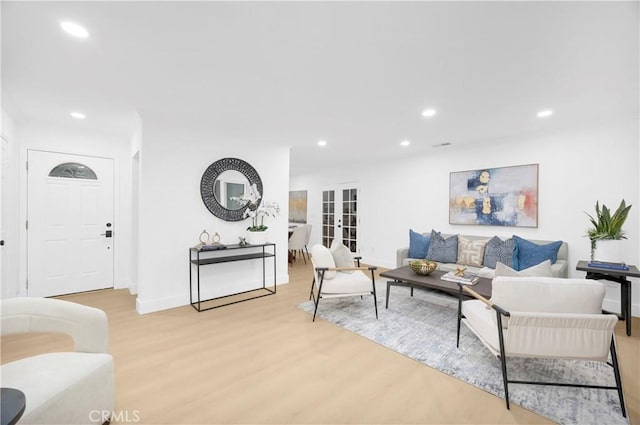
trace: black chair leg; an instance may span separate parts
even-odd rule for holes
[[[461,321],[462,315],[461,311],[462,301],[462,284],[459,284],[458,306],[457,323],[457,334],[456,347],[459,348],[459,343],[461,327]]]
[[[504,341],[502,323],[502,318],[500,313],[496,311],[497,317],[497,324],[499,337],[500,351],[500,356],[501,366],[503,378],[503,382],[505,394],[506,407],[509,411],[510,407],[509,403],[508,382],[506,362],[506,356],[504,346]]]
[[[372,279],[372,284],[373,292],[372,290],[373,295],[376,318],[377,320],[378,318],[377,299],[375,284],[375,280],[373,271],[371,271]]]
[[[612,360],[612,364],[613,366],[615,379],[621,407],[622,414],[626,419],[626,412],[623,393],[621,378],[615,345],[614,338],[612,334],[610,349]]]

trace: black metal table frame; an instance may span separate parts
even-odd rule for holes
[[[586,272],[586,279],[601,280],[606,280],[615,282],[620,284],[621,308],[621,314],[618,316],[620,320],[625,321],[626,335],[631,337],[632,310],[632,306],[631,302],[632,298],[631,291],[632,282],[626,276],[636,277],[640,277],[640,275],[632,271],[626,271],[611,269],[601,269],[588,266],[587,261],[580,261],[576,267],[577,270]]]
[[[276,271],[277,267],[276,254],[276,245],[272,242],[259,245],[228,245],[227,249],[221,250],[206,251],[193,248],[189,248],[189,278],[190,304],[196,311],[200,312],[276,294]],[[227,262],[241,261],[255,259],[262,259],[262,287],[203,300],[201,299],[200,276],[200,267],[204,265],[217,264]],[[251,297],[205,308],[202,308],[201,304],[207,302],[254,292],[261,292]],[[261,248],[261,252],[255,252],[247,254],[215,256],[201,259],[200,253],[226,253],[233,250],[244,249],[252,249]],[[273,271],[273,289],[266,287],[266,258],[274,258]],[[197,300],[193,299],[193,267],[196,266]],[[273,247],[273,253],[266,251],[266,247]],[[196,258],[192,258],[195,252]]]

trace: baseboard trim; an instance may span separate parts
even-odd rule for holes
[[[603,304],[603,310],[618,314],[621,310],[621,305],[619,300],[608,299],[604,299]],[[636,317],[640,317],[640,304],[632,304],[631,308],[632,312],[632,316]]]
[[[188,292],[184,294],[148,300],[141,300],[139,295],[136,300],[136,309],[139,315],[146,314],[168,309],[184,306],[189,304]]]

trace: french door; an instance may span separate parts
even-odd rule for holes
[[[113,260],[114,168],[112,159],[30,150],[28,154],[27,225],[27,296],[52,296],[113,287]]]
[[[358,227],[359,223],[358,210],[358,200],[359,188],[352,184],[325,189],[322,193],[322,242],[324,246],[329,247],[335,238],[349,248],[351,252],[355,253],[359,252],[358,239]]]

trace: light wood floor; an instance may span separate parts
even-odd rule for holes
[[[323,320],[312,323],[310,316],[295,306],[308,298],[311,270],[299,259],[294,267],[290,267],[291,284],[280,286],[276,295],[200,313],[188,306],[141,316],[135,312],[135,298],[125,290],[109,290],[69,296],[63,298],[104,309],[110,320],[110,350],[114,357],[116,372],[116,412],[124,422],[139,418],[139,423],[152,424],[518,424],[543,424],[551,422],[515,405],[507,411],[502,399],[468,385]],[[624,336],[622,322],[618,325],[617,334],[626,399],[632,425],[640,425],[639,375],[640,320],[635,320],[633,337]],[[70,339],[38,333],[30,336],[9,336],[2,339],[2,363],[42,351],[71,349]]]

